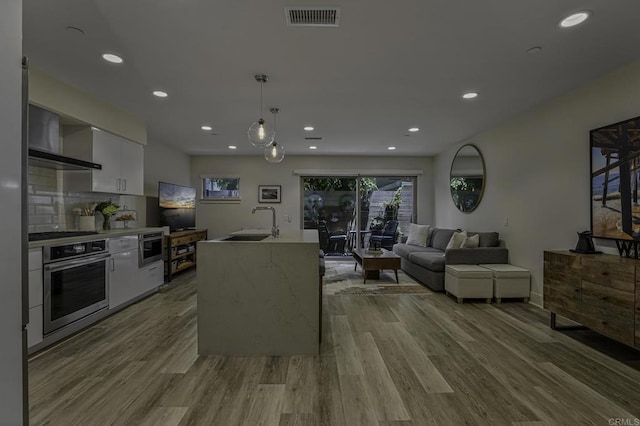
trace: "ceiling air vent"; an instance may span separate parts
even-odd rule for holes
[[[285,7],[285,14],[288,26],[311,27],[338,27],[340,19],[340,7]]]

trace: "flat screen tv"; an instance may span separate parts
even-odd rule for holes
[[[196,198],[196,192],[195,188],[164,182],[159,182],[158,187],[159,219],[160,226],[168,226],[172,232],[189,229],[194,229],[196,224],[195,214]]]
[[[640,116],[599,128],[590,131],[591,165],[591,232],[593,237],[621,240],[640,240],[640,202],[639,198],[640,158]]]

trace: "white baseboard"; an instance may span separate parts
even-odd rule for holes
[[[532,292],[531,291],[530,296],[529,303],[533,304],[541,308],[543,308],[543,295],[538,293]]]

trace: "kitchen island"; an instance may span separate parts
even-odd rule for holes
[[[318,354],[320,322],[319,315],[318,261],[319,243],[317,230],[283,230],[278,238],[254,232],[241,231],[220,239],[199,242],[197,255],[198,341],[198,354],[274,355]]]

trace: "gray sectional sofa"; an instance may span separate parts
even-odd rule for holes
[[[475,248],[454,248],[445,250],[453,234],[458,230],[451,229],[433,228],[429,233],[426,243],[426,247],[402,243],[398,243],[393,246],[393,252],[401,257],[401,266],[402,270],[430,288],[435,291],[444,291],[445,264],[508,264],[508,249],[501,247],[498,232],[467,232],[468,237],[479,233],[479,246]]]

